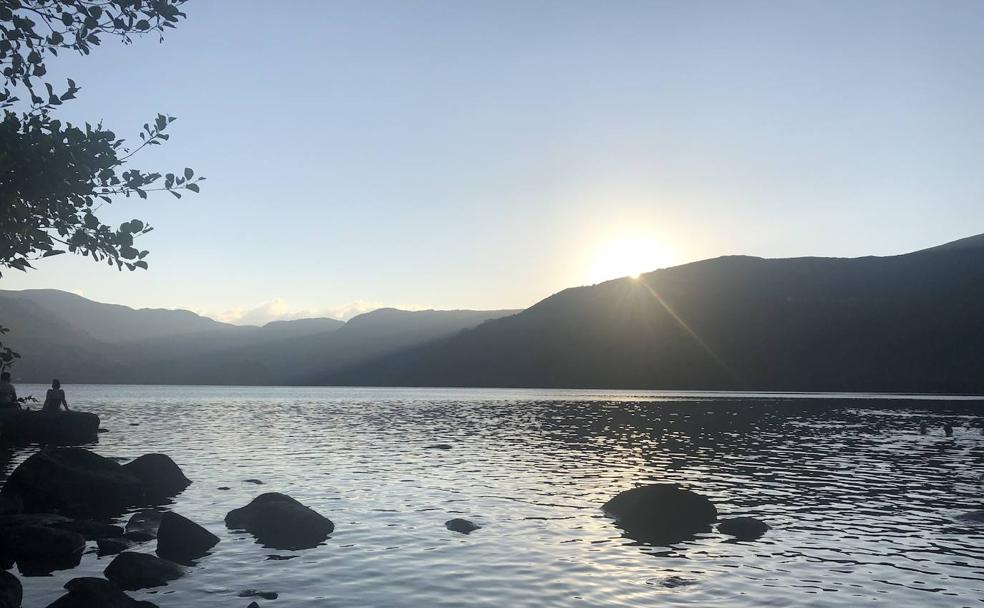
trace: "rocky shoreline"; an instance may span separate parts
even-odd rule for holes
[[[65,584],[66,593],[47,608],[119,607],[124,608],[155,608],[155,603],[133,599],[125,592],[167,585],[169,581],[193,574],[199,560],[221,549],[220,538],[200,525],[163,505],[193,483],[167,454],[149,453],[123,464],[81,447],[54,447],[64,443],[91,443],[97,436],[100,421],[94,414],[76,413],[72,416],[26,412],[0,419],[0,436],[7,443],[34,441],[47,445],[15,467],[0,490],[0,608],[21,608],[22,587],[18,578],[7,571],[15,565],[24,576],[35,576],[77,567],[88,544],[94,542],[99,556],[115,556],[102,573],[105,578],[77,577]],[[710,530],[716,522],[720,532],[741,540],[755,540],[771,528],[752,516],[718,520],[718,511],[708,498],[672,484],[654,484],[623,491],[601,507],[629,539],[652,544],[673,544]],[[283,493],[265,492],[224,516],[227,529],[248,532],[263,546],[284,550],[312,549],[324,543],[336,528],[330,519]],[[455,517],[445,523],[447,530],[467,535],[483,527],[471,521]],[[277,593],[249,589],[239,597],[277,598]],[[157,541],[154,553],[142,550],[143,544]],[[127,512],[134,512],[123,526],[114,524]]]

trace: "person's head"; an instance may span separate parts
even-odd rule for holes
[[[55,389],[59,389],[61,385],[59,380],[57,379],[53,379],[52,382],[52,388]]]
[[[11,378],[11,374],[9,372],[3,371],[5,372],[0,373],[0,382],[10,382]]]

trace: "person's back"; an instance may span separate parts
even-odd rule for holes
[[[60,408],[63,404],[66,411],[70,411],[66,399],[64,391],[61,387],[59,379],[52,380],[52,388],[48,389],[42,411],[49,412],[58,412]]]
[[[0,408],[20,408],[15,388],[11,382],[11,376],[9,372],[2,372],[0,375]]]

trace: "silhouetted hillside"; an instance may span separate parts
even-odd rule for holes
[[[766,259],[737,256],[719,258],[561,292],[516,315],[489,322],[451,338],[325,376],[322,382],[335,384],[430,386],[552,387],[961,392],[984,392],[984,236],[938,248],[894,257]]]

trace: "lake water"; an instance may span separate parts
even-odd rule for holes
[[[194,483],[167,506],[212,530],[222,541],[183,578],[159,589],[131,593],[166,608],[246,606],[251,600],[236,596],[245,589],[277,592],[279,599],[257,601],[267,607],[593,606],[981,606],[984,602],[984,527],[956,521],[956,515],[984,507],[984,402],[857,395],[797,395],[570,391],[100,386],[71,386],[66,389],[73,408],[97,412],[108,430],[91,449],[103,455],[129,459],[148,452],[166,452]],[[599,507],[619,491],[651,482],[676,482],[712,498],[722,515],[755,515],[774,528],[757,542],[731,542],[723,534],[707,533],[669,547],[645,546],[624,537]],[[322,546],[300,552],[262,548],[249,534],[225,530],[223,516],[266,490],[287,493],[332,519],[337,529]],[[61,586],[73,576],[100,575],[110,559],[90,551],[77,569],[24,579],[26,608],[43,607],[63,593]],[[446,530],[443,522],[454,517],[470,518],[484,527],[468,536]],[[4,476],[34,450],[9,451]],[[44,387],[19,386],[20,393],[42,396]],[[955,428],[952,439],[942,435],[945,421]],[[929,424],[929,435],[919,434],[920,421]],[[429,449],[433,444],[450,444],[450,450]]]

